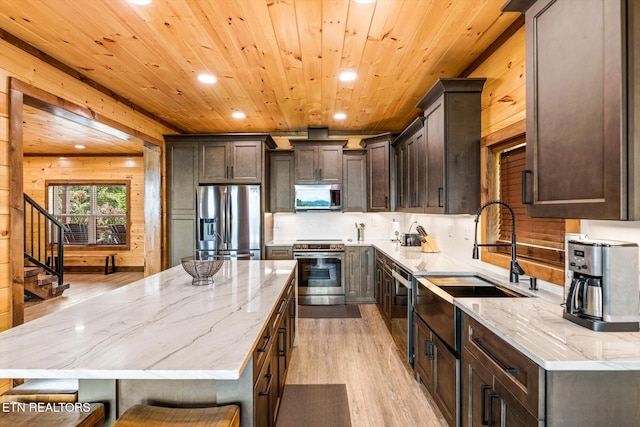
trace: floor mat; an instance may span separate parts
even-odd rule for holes
[[[276,427],[350,427],[351,424],[346,384],[312,384],[306,385],[286,384],[280,407]]]
[[[311,306],[307,305],[299,305],[299,318],[361,318],[360,311],[358,305],[315,305]]]

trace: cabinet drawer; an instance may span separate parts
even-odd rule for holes
[[[253,379],[255,384],[258,378],[258,374],[262,369],[267,359],[267,356],[276,338],[276,332],[273,328],[272,323],[272,319],[270,319],[257,344],[253,354]]]
[[[292,260],[293,258],[292,250],[292,246],[268,246],[266,249],[266,259],[273,260]]]
[[[472,318],[465,314],[463,318],[463,346],[485,366],[489,369],[502,386],[525,406],[527,410],[534,414],[538,414],[544,399],[540,399],[539,392],[544,389],[540,387],[540,381],[545,378],[539,374],[541,369],[538,365]]]

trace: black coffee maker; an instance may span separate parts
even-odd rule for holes
[[[564,318],[596,331],[638,331],[640,327],[640,303],[638,279],[638,245],[634,243],[602,240],[573,240],[568,243],[567,253],[569,269],[572,273],[572,282],[566,296]]]

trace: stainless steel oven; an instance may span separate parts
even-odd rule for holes
[[[345,263],[344,244],[340,241],[333,240],[323,241],[296,241],[293,246],[293,256],[298,262],[298,288],[299,304],[308,305],[329,305],[345,303]]]

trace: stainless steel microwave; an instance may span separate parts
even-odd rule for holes
[[[342,184],[308,184],[304,185],[295,185],[295,211],[322,210],[331,210],[340,211],[342,207]]]

